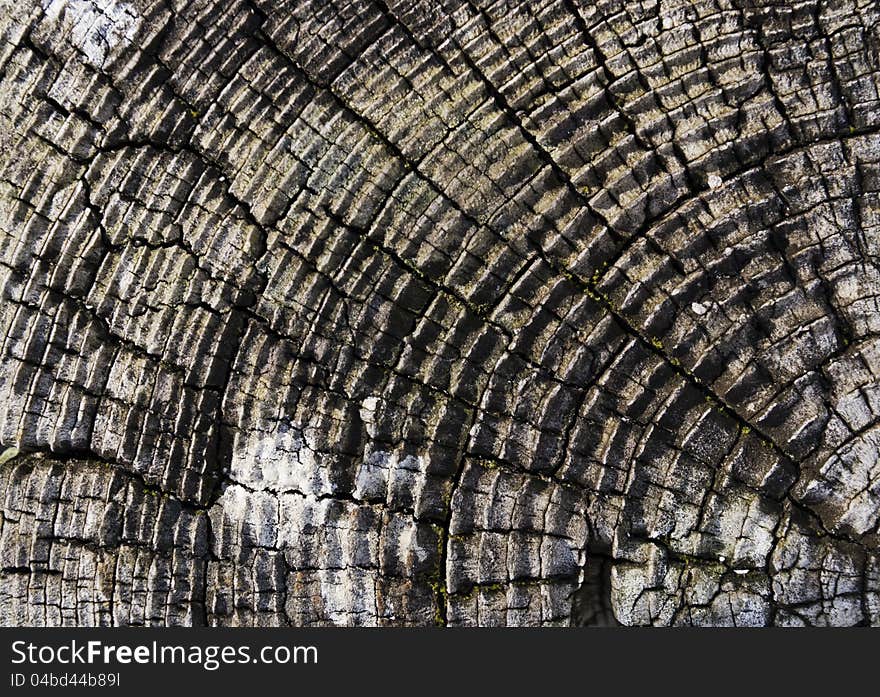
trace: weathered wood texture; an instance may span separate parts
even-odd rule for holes
[[[7,624],[365,624],[534,625],[571,623],[793,625],[880,624],[880,305],[880,9],[874,0],[727,0],[468,2],[453,0],[199,0],[3,0],[0,4],[0,287],[0,444],[23,451],[0,464],[0,622]]]

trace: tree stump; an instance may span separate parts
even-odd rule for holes
[[[0,5],[0,286],[3,290],[0,365],[0,623],[7,625],[880,625],[880,7],[872,0],[471,1],[445,0],[4,0]]]

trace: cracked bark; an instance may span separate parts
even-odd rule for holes
[[[0,429],[0,624],[70,625],[546,625],[551,624],[880,625],[880,457],[880,200],[880,9],[875,2],[583,2],[333,1],[31,0],[0,5],[0,284],[3,288]]]

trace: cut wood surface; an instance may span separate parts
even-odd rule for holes
[[[878,625],[880,621],[880,9],[876,0],[630,0],[496,2],[445,0],[0,0],[0,446],[0,625]]]

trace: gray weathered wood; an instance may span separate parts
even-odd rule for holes
[[[880,8],[874,0],[535,1],[6,0],[0,4],[0,444],[10,449],[0,466],[0,624],[218,625],[880,624]]]

